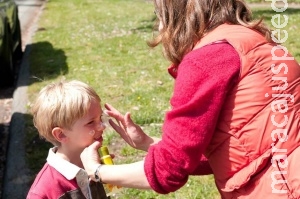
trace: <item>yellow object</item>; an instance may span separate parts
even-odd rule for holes
[[[114,164],[112,159],[110,155],[106,155],[102,157],[101,156],[101,160],[103,164],[109,165],[113,165]]]
[[[104,146],[102,146],[98,151],[100,155],[102,163],[108,165],[112,165],[114,164],[112,159],[109,153],[108,147]]]
[[[101,163],[107,165],[113,165],[114,163],[109,153],[109,151],[107,147],[105,146],[103,146],[98,149],[98,152],[101,158]],[[107,196],[110,196],[118,192],[122,187],[110,184],[104,184],[105,190],[107,194]]]

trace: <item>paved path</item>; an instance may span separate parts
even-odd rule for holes
[[[29,178],[30,173],[25,164],[24,127],[24,119],[22,115],[26,113],[27,93],[27,83],[29,75],[28,57],[30,49],[29,45],[31,42],[31,38],[35,31],[37,22],[46,0],[15,0],[18,6],[22,35],[22,48],[24,52],[16,88],[10,88],[6,90],[1,98],[0,109],[1,114],[5,115],[0,122],[4,124],[4,127],[10,127],[8,128],[4,128],[5,132],[3,134],[3,145],[7,146],[5,170],[3,183],[2,187],[3,187],[2,191],[0,195],[2,199],[25,199],[29,188],[30,187]]]
[[[27,44],[31,43],[31,37],[35,30],[38,18],[41,12],[43,6],[45,2],[45,0],[15,0],[18,6],[19,10],[19,17],[21,25],[22,34],[22,38],[23,50]]]

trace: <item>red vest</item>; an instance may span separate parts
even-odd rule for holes
[[[241,58],[241,69],[238,83],[228,94],[219,118],[217,126],[210,145],[206,151],[206,155],[212,168],[217,186],[223,198],[254,198],[258,199],[294,198],[300,198],[300,99],[300,66],[287,51],[287,49],[275,44],[268,43],[263,36],[256,32],[242,26],[223,24],[208,34],[197,44],[196,48],[215,42],[225,40],[235,48]]]

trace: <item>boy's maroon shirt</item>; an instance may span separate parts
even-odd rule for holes
[[[171,111],[166,113],[163,129],[162,141],[156,145],[149,148],[145,161],[145,172],[148,180],[152,188],[159,193],[167,193],[175,191],[186,183],[189,175],[200,175],[211,174],[212,172],[206,158],[202,155],[209,144],[214,132],[220,111],[225,100],[227,93],[237,81],[240,69],[240,59],[238,54],[232,46],[225,42],[208,45],[194,50],[187,54],[177,68],[170,68],[169,71],[175,79],[175,83],[173,95],[170,102],[172,107]]]
[[[59,198],[65,194],[66,193],[71,191],[72,190],[78,190],[79,188],[77,184],[76,179],[70,180],[68,180],[61,174],[47,163],[46,163],[42,169],[37,176],[35,181],[33,184],[27,197],[29,199],[34,199],[46,197],[50,199],[55,198]],[[46,196],[44,195],[47,194]]]

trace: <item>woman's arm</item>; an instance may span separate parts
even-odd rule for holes
[[[151,188],[147,180],[144,170],[144,161],[141,161],[129,164],[117,165],[100,165],[100,158],[98,154],[98,149],[101,145],[101,142],[96,141],[88,147],[84,149],[80,156],[84,167],[87,173],[91,180],[96,181],[95,172],[97,172],[97,174],[100,178],[102,182],[121,186],[130,188],[149,189]]]
[[[206,46],[188,53],[179,65],[174,88],[173,95],[170,102],[172,109],[166,113],[164,121],[162,139],[159,143],[154,146],[149,148],[145,161],[145,172],[150,185],[157,193],[167,193],[175,191],[185,184],[189,175],[200,174],[207,174],[212,172],[208,163],[203,159],[203,155],[214,133],[223,104],[226,100],[227,94],[237,82],[240,68],[240,59],[238,54],[230,44],[226,43],[218,43]]]
[[[151,188],[146,177],[144,170],[144,161],[141,161],[129,164],[115,165],[102,165],[99,170],[99,175],[102,181],[102,182],[116,185],[129,188],[147,189],[151,189]]]

